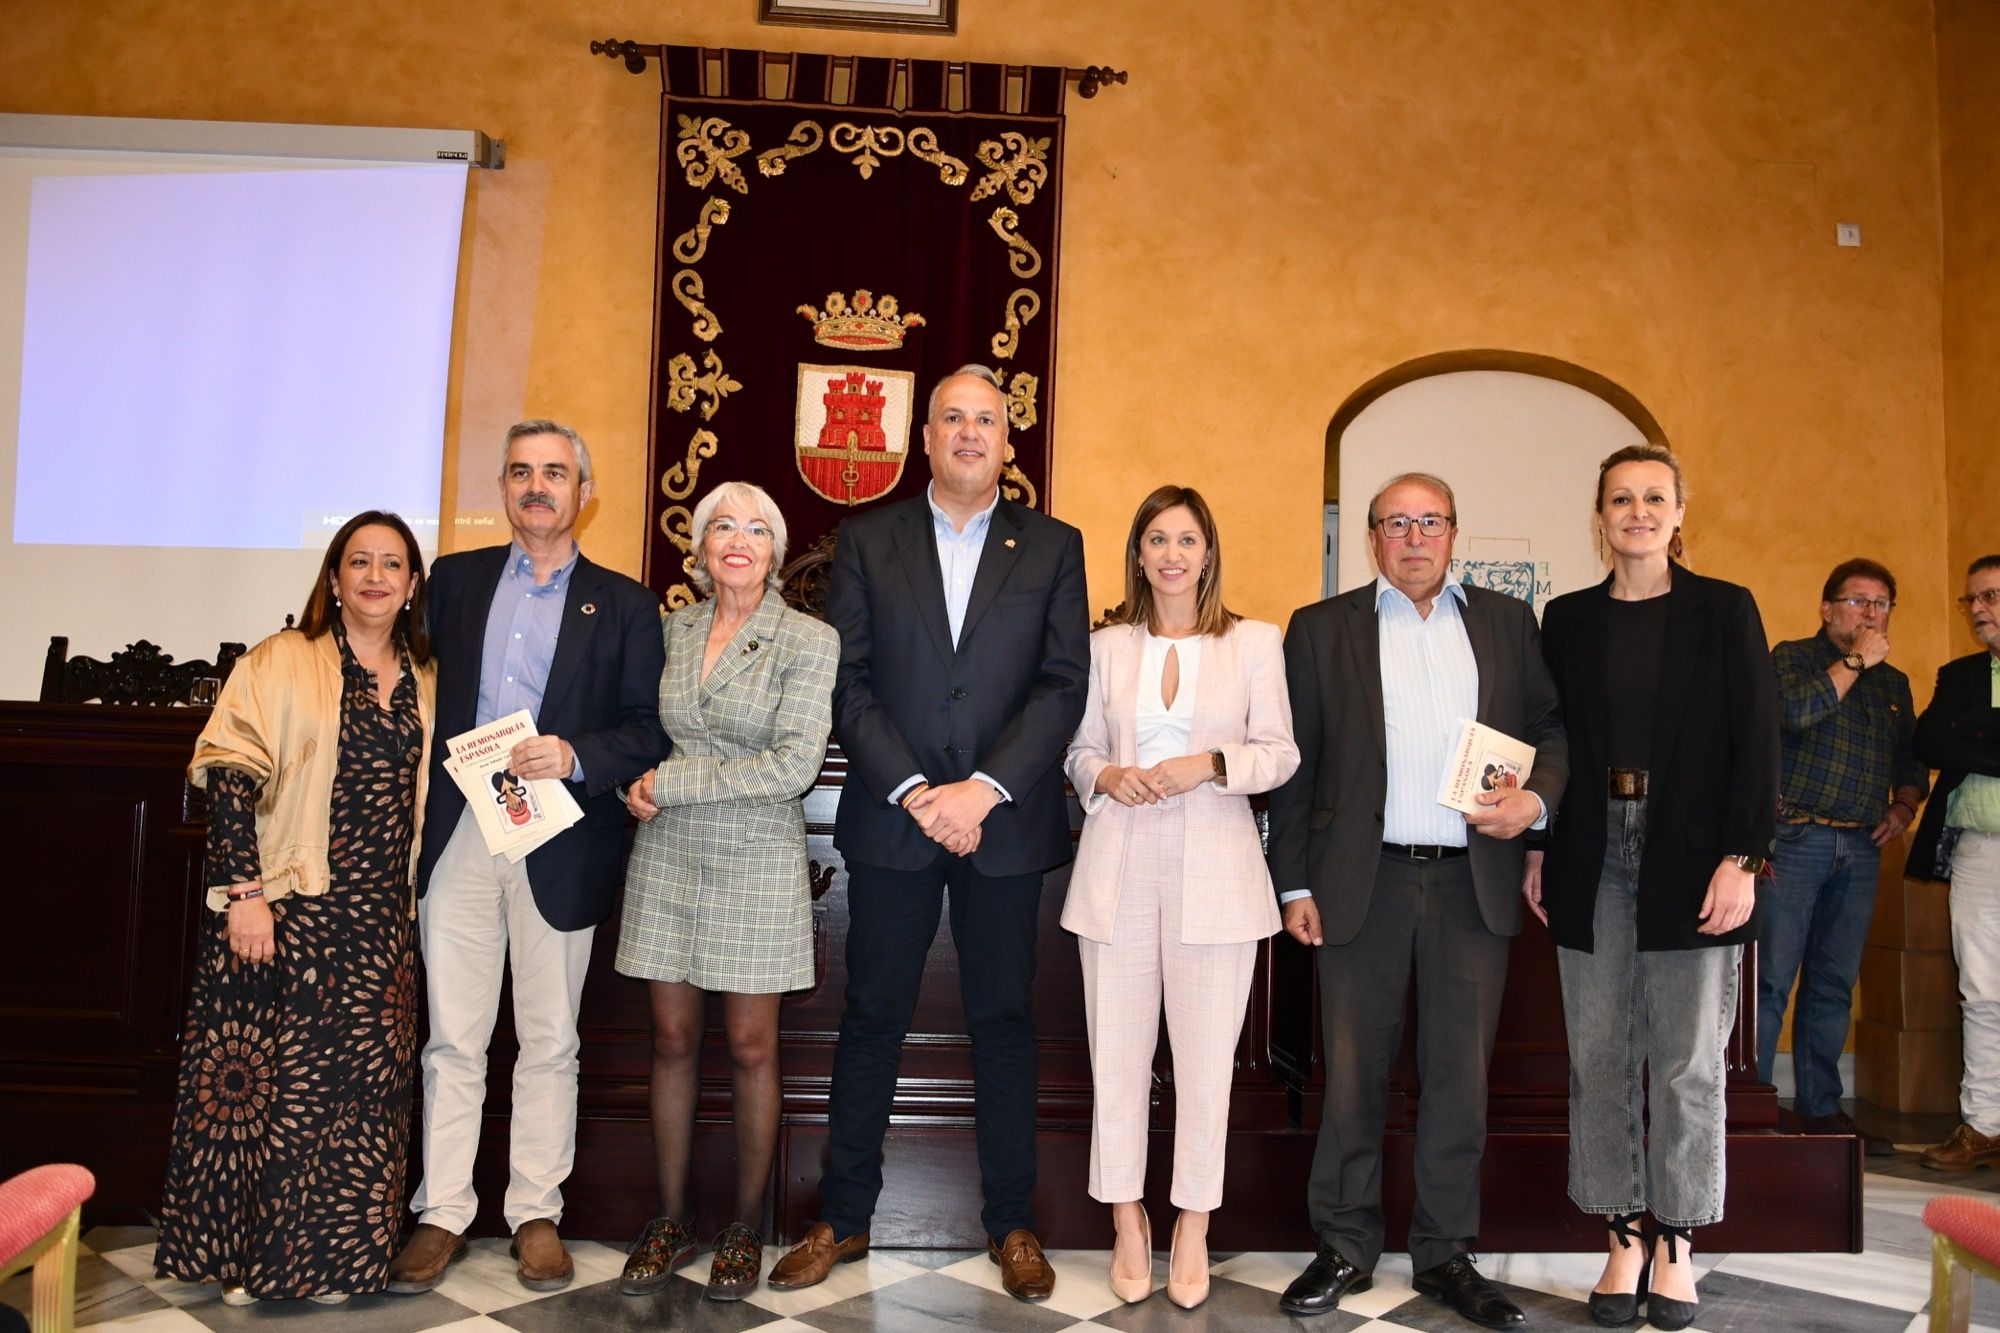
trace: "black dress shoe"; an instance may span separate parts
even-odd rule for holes
[[[1484,1327],[1496,1329],[1516,1328],[1526,1322],[1524,1313],[1477,1271],[1469,1255],[1461,1252],[1442,1263],[1415,1274],[1413,1283],[1417,1291],[1448,1303],[1460,1316]]]
[[[1301,1275],[1288,1286],[1278,1301],[1280,1309],[1289,1314],[1303,1316],[1322,1314],[1335,1309],[1345,1294],[1367,1292],[1372,1286],[1372,1277],[1354,1266],[1334,1246],[1322,1242],[1317,1254]]]

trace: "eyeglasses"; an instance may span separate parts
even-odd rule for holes
[[[733,537],[739,530],[739,524],[731,518],[718,518],[710,521],[707,527],[708,535],[726,538]],[[771,542],[775,537],[774,529],[762,522],[754,520],[740,528],[752,541]]]
[[[1960,607],[1969,611],[1975,602],[1990,608],[2000,607],[2000,587],[1989,587],[1974,593],[1959,596],[1956,601]]]
[[[1879,614],[1886,614],[1895,607],[1896,602],[1890,599],[1880,598],[1845,597],[1833,599],[1836,603],[1857,611],[1871,608]]]
[[[1405,515],[1391,515],[1376,520],[1375,527],[1384,535],[1393,539],[1406,538],[1413,524],[1425,538],[1437,538],[1448,532],[1453,522],[1452,517],[1432,513],[1413,518]]]

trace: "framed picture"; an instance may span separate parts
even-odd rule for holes
[[[758,20],[763,23],[828,28],[850,28],[946,35],[955,34],[958,0],[758,0]]]

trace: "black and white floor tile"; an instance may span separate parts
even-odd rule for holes
[[[923,1333],[952,1328],[1011,1333],[1117,1329],[1132,1333],[1255,1333],[1259,1330],[1305,1329],[1318,1333],[1462,1332],[1470,1327],[1445,1307],[1413,1291],[1407,1255],[1388,1254],[1377,1268],[1375,1286],[1327,1316],[1299,1321],[1277,1311],[1276,1296],[1311,1256],[1286,1253],[1216,1254],[1209,1302],[1191,1313],[1170,1305],[1162,1291],[1140,1305],[1122,1306],[1107,1289],[1108,1251],[1057,1251],[1050,1254],[1059,1276],[1054,1298],[1042,1305],[1021,1305],[1000,1292],[997,1270],[982,1251],[878,1251],[805,1291],[782,1293],[762,1288],[741,1303],[705,1300],[706,1258],[698,1259],[653,1297],[631,1298],[617,1291],[622,1246],[571,1240],[577,1280],[563,1292],[537,1296],[518,1286],[505,1239],[481,1239],[435,1291],[419,1297],[361,1296],[337,1308],[296,1301],[225,1307],[217,1292],[152,1276],[153,1234],[149,1229],[101,1227],[87,1233],[78,1276],[78,1327],[157,1333],[274,1328],[382,1333],[680,1329],[719,1333]],[[1919,1218],[1925,1201],[1946,1191],[2000,1196],[2000,1171],[1945,1177],[1921,1169],[1909,1144],[1893,1159],[1870,1159],[1865,1198],[1866,1249],[1860,1254],[1701,1254],[1702,1313],[1696,1327],[1709,1333],[1917,1333],[1928,1325],[1930,1239]],[[1590,1254],[1492,1254],[1480,1266],[1527,1312],[1530,1329],[1592,1328],[1583,1301],[1602,1263]],[[1974,1301],[1974,1328],[2000,1333],[2000,1286],[1981,1280]],[[26,1275],[0,1287],[0,1304],[27,1309]],[[1155,1282],[1164,1283],[1165,1254],[1156,1256]],[[766,1269],[783,1251],[769,1249]]]

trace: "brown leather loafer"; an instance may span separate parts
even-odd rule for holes
[[[865,1257],[869,1247],[869,1236],[865,1232],[837,1242],[830,1224],[816,1221],[800,1241],[776,1264],[766,1280],[767,1287],[785,1290],[809,1287],[825,1280],[836,1263],[848,1263]]]
[[[420,1294],[437,1287],[449,1266],[465,1256],[468,1245],[462,1236],[430,1224],[418,1224],[408,1242],[390,1263],[387,1291],[397,1294]]]
[[[1002,1241],[989,1240],[989,1257],[1001,1268],[1001,1282],[1004,1290],[1019,1301],[1036,1302],[1048,1299],[1053,1291],[1055,1276],[1035,1235],[1024,1228],[1011,1231]]]
[[[545,1218],[524,1222],[515,1233],[511,1252],[517,1259],[517,1278],[526,1289],[539,1292],[559,1290],[569,1285],[573,1278],[573,1262],[561,1241],[555,1223]]]
[[[1979,1167],[2000,1163],[2000,1136],[1986,1136],[1965,1123],[1959,1123],[1945,1142],[1924,1152],[1920,1163],[1927,1168],[1946,1171],[1966,1171]]]

